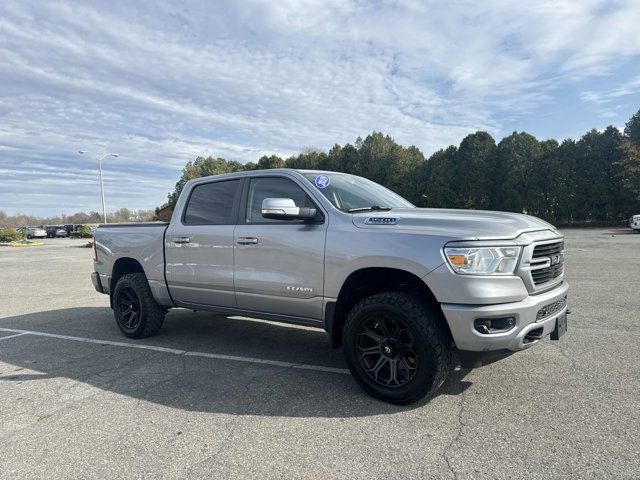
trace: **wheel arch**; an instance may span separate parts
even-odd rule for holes
[[[351,308],[361,300],[372,295],[387,291],[398,291],[408,293],[420,298],[436,312],[445,329],[452,339],[450,330],[442,312],[438,301],[428,286],[420,277],[409,271],[395,268],[383,267],[369,267],[353,271],[345,280],[335,302],[328,302],[325,309],[325,328],[330,338],[333,349],[342,346],[342,333],[345,320]]]
[[[112,270],[112,274],[110,282],[110,303],[113,308],[113,293],[120,278],[125,275],[132,273],[141,273],[146,275],[142,266],[138,260],[128,257],[122,257],[115,260]]]

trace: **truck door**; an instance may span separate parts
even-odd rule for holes
[[[243,179],[229,179],[198,184],[193,188],[184,208],[182,217],[171,222],[165,234],[166,278],[169,290],[173,299],[178,305],[185,306],[203,305],[236,308],[233,284],[234,252],[234,231],[242,188]]]
[[[327,224],[326,215],[320,214],[317,223],[305,223],[301,220],[278,220],[263,218],[261,212],[262,203],[265,198],[288,198],[294,200],[297,207],[312,207],[321,211],[300,184],[289,177],[272,175],[247,178],[235,234],[235,286],[238,308],[251,311],[264,312],[279,315],[318,321],[322,319],[323,284],[324,278],[324,252]]]

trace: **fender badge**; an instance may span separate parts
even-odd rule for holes
[[[297,292],[306,293],[311,293],[313,292],[313,288],[309,287],[295,286],[289,286],[289,285],[285,287],[287,291]]]
[[[398,224],[399,220],[398,218],[388,217],[368,217],[364,222],[365,224],[370,225],[394,225]]]

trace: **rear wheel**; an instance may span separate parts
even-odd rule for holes
[[[387,292],[368,297],[357,304],[348,315],[343,332],[343,343],[347,363],[354,377],[364,390],[375,397],[391,403],[406,404],[414,402],[436,391],[443,383],[452,366],[451,342],[435,311],[429,306],[416,297],[400,292]]]
[[[122,276],[117,283],[113,295],[113,310],[118,327],[124,335],[130,338],[141,338],[154,335],[159,331],[163,323],[166,311],[155,302],[144,273],[134,273]]]

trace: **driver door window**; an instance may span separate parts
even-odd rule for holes
[[[250,224],[269,223],[302,223],[302,220],[281,220],[264,218],[261,213],[263,200],[267,198],[288,198],[293,200],[297,207],[306,207],[315,208],[314,204],[300,186],[291,180],[280,177],[265,177],[263,178],[252,178],[249,186],[246,211],[246,223]]]

